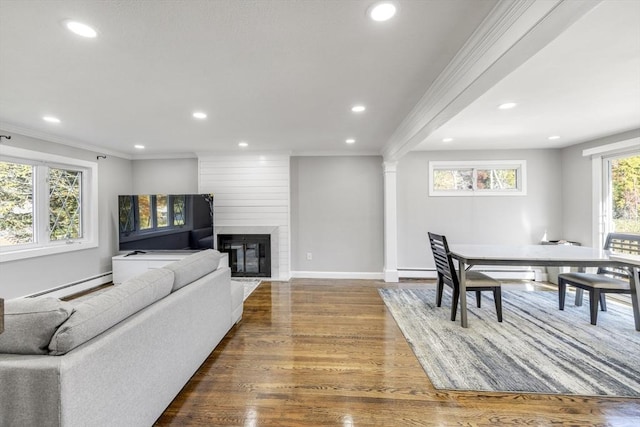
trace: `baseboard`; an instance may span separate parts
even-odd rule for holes
[[[508,267],[493,267],[489,266],[485,268],[478,267],[473,269],[476,271],[481,271],[497,279],[503,279],[545,281],[547,280],[547,275],[542,267],[533,267],[529,269],[511,269]],[[384,280],[384,272],[328,272],[306,271],[291,271],[291,278],[339,279]],[[397,269],[400,278],[435,279],[436,275],[435,269]]]
[[[62,298],[87,290],[112,282],[112,272],[108,272],[77,281],[43,291],[27,295],[24,297],[32,297],[45,296],[49,297]]]
[[[328,279],[353,279],[376,280],[383,280],[383,272],[326,272],[304,271],[291,271],[291,278],[305,278]]]

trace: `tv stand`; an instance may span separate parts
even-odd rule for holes
[[[153,269],[160,268],[172,262],[180,260],[192,254],[192,252],[155,252],[133,251],[133,252],[112,257],[112,280],[115,286],[120,284],[130,278],[138,275],[148,270]],[[219,266],[229,266],[228,254],[222,252]]]

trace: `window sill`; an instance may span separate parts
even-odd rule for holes
[[[98,247],[98,241],[74,241],[71,243],[65,243],[43,247],[39,247],[27,248],[19,250],[5,250],[0,253],[0,263],[32,258],[50,255],[59,254],[94,248]]]

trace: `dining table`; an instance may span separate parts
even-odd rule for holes
[[[640,268],[640,257],[616,253],[604,249],[570,245],[542,245],[538,244],[522,245],[480,244],[449,244],[449,252],[451,257],[458,261],[458,265],[460,289],[460,317],[462,327],[468,327],[466,290],[466,271],[475,266],[538,266],[577,267],[581,272],[590,267],[613,267],[625,269],[629,272],[632,305],[636,331],[640,331],[640,298],[638,273]]]

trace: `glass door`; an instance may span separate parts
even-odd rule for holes
[[[270,235],[224,235],[220,234],[218,237],[218,247],[221,252],[225,252],[229,254],[229,263],[231,270],[232,277],[271,277],[270,246]]]

